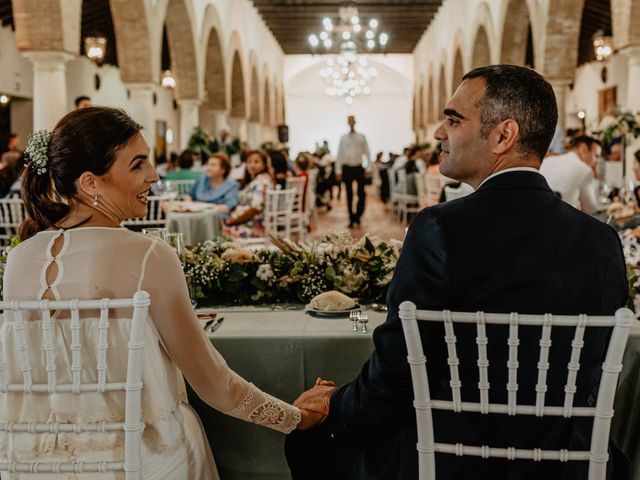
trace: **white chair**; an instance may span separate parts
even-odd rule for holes
[[[16,236],[18,234],[18,230],[25,218],[25,212],[23,200],[19,198],[4,198],[0,200],[0,246],[8,246],[12,236]]]
[[[105,392],[125,392],[124,422],[106,422],[79,424],[52,421],[48,423],[0,423],[0,431],[26,434],[59,433],[66,432],[82,434],[124,431],[124,459],[117,461],[105,461],[92,463],[75,461],[61,462],[34,461],[30,462],[0,461],[0,471],[50,474],[55,473],[92,473],[124,471],[125,480],[142,480],[142,434],[144,427],[142,420],[141,401],[144,337],[150,297],[146,291],[139,291],[130,299],[75,300],[57,301],[48,300],[0,302],[0,310],[13,313],[13,335],[7,334],[9,329],[3,328],[0,335],[0,395],[5,395],[9,392],[22,392],[26,395],[41,396],[64,393],[71,395],[95,394]],[[116,347],[109,344],[109,309],[133,309],[129,338],[126,378],[113,378],[114,373],[108,370],[108,350]],[[82,327],[80,311],[100,311],[99,334],[91,348],[96,353],[95,363],[88,364],[89,355],[83,354],[81,345]],[[34,338],[28,337],[25,318],[35,311],[39,311],[41,327]],[[71,341],[69,351],[62,351],[54,344],[54,334],[62,329]],[[60,322],[52,318],[52,312],[69,311],[70,322]],[[55,361],[60,356],[69,356],[71,368],[63,362]],[[19,365],[4,364],[7,358],[19,358]],[[71,376],[72,383],[57,382],[57,379]],[[21,372],[22,378],[9,378],[11,372]],[[96,378],[97,382],[82,382],[82,378]],[[42,359],[40,364],[32,363],[32,359]],[[126,346],[120,345],[124,355]],[[7,355],[12,351],[17,355]]]
[[[396,171],[397,175],[397,181],[395,197],[400,223],[408,223],[409,213],[416,213],[420,211],[419,198],[417,195],[409,192],[408,184],[409,180],[405,169],[399,169]],[[413,180],[413,174],[411,178]]]
[[[414,176],[418,201],[420,208],[424,208],[430,205],[428,196],[427,191],[426,178],[426,174],[421,173],[417,172]]]
[[[305,209],[306,221],[306,225],[310,225],[312,219],[317,222],[317,204],[316,200],[317,182],[319,170],[316,167],[307,171],[308,179],[306,195],[306,204]]]
[[[291,231],[293,204],[296,192],[294,189],[285,189],[283,190],[268,190],[266,194],[264,210],[263,212],[264,220],[265,235],[280,238],[291,238]]]
[[[630,328],[636,318],[629,309],[623,308],[616,311],[615,316],[605,317],[534,315],[476,313],[416,310],[415,304],[405,301],[400,306],[399,311],[407,347],[413,386],[417,422],[419,470],[419,480],[435,480],[435,452],[489,458],[568,461],[589,461],[589,480],[605,480],[610,423],[613,415],[613,402],[619,373],[622,368],[622,360]],[[594,417],[590,451],[582,451],[498,448],[488,446],[436,443],[434,437],[432,409],[459,412],[478,412],[482,414],[571,417]],[[574,407],[574,397],[585,328],[613,327],[604,363],[595,407]],[[450,370],[452,401],[432,400],[430,396],[426,363],[417,320],[443,323]],[[547,375],[552,326],[576,328],[570,345],[571,353],[564,390],[564,406],[545,406],[545,395],[547,391]],[[485,325],[503,325],[509,327],[509,336],[504,348],[508,349],[508,363],[507,404],[489,404],[487,338]],[[536,405],[517,404],[518,344],[518,326],[542,326],[539,359],[521,359],[522,362],[537,362]],[[459,375],[454,324],[476,324],[477,334],[479,380],[478,384],[480,403],[466,402],[461,399],[462,380]],[[505,368],[502,364],[495,368]]]
[[[195,179],[191,180],[166,180],[167,188],[177,193],[178,196],[181,197],[189,193],[196,181]]]
[[[386,170],[388,178],[389,186],[389,204],[390,204],[393,217],[395,218],[398,212],[398,206],[397,189],[396,170],[391,168]]]
[[[171,210],[173,201],[171,195],[164,195],[162,196],[148,196],[147,215],[143,218],[134,218],[128,219],[122,222],[121,225],[128,228],[145,228],[154,227],[167,228],[168,218],[168,214]]]
[[[305,206],[304,201],[306,200],[305,189],[305,182],[308,180],[304,177],[287,177],[286,182],[286,189],[293,189],[295,192],[292,210],[292,217],[291,234],[297,234],[297,241],[304,241],[306,234],[306,215],[308,207]]]

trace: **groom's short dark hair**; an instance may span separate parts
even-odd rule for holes
[[[555,95],[551,86],[543,77],[531,68],[513,65],[492,65],[477,68],[467,73],[462,79],[484,78],[486,85],[485,94],[479,105],[481,111],[482,135],[486,138],[491,130],[499,123],[510,118],[518,123],[520,131],[520,137],[518,143],[519,152],[523,155],[535,155],[541,160],[546,153],[553,137],[558,118],[558,111]]]

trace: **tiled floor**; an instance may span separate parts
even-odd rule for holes
[[[394,219],[388,206],[381,201],[375,187],[368,185],[365,211],[361,220],[360,228],[350,229],[353,238],[359,238],[366,233],[376,235],[385,240],[403,238],[406,225],[401,225],[399,221]],[[331,211],[327,212],[325,208],[319,208],[318,213],[318,218],[310,237],[311,240],[318,239],[331,230],[347,229],[348,223],[348,216],[344,191],[340,200],[334,198]]]

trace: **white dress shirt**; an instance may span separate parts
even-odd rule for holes
[[[561,194],[562,200],[577,208],[582,210],[587,213],[592,213],[598,210],[599,206],[597,199],[593,173],[590,167],[580,160],[579,156],[572,151],[565,154],[546,157],[543,161],[539,171],[546,179],[551,189]]]
[[[363,134],[356,132],[350,132],[342,136],[339,145],[338,152],[335,164],[335,168],[336,174],[342,174],[342,166],[363,166],[366,170],[370,165],[370,153],[366,138]],[[366,160],[362,159],[366,156]]]

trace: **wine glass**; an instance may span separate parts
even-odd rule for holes
[[[186,251],[183,233],[167,233],[165,236],[166,243],[176,251],[183,271],[185,274],[191,305],[195,309],[197,305],[197,301],[195,297],[195,290],[192,279],[190,274],[186,272]]]

